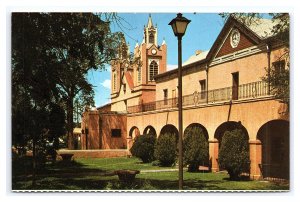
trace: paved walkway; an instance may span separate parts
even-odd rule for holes
[[[178,168],[174,168],[172,169],[165,169],[149,170],[143,170],[139,171],[142,173],[146,173],[161,172],[173,172],[178,171]],[[205,166],[199,166],[199,171],[209,171],[209,168]],[[186,169],[188,168],[183,168],[184,171],[188,170]]]
[[[140,173],[147,173],[162,172],[171,172],[175,171],[173,172],[178,171],[178,167],[176,170],[176,168],[174,169],[165,169],[151,170],[141,170]],[[187,170],[185,167],[184,170]]]

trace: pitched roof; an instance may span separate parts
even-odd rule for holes
[[[188,60],[183,63],[183,67],[184,66],[191,64],[195,62],[201,61],[201,60],[205,59],[209,51],[207,50],[208,51],[204,51],[199,54],[195,55],[192,55]]]
[[[274,36],[274,33],[272,32],[273,28],[278,22],[271,19],[262,19],[258,18],[253,21],[251,21],[251,23],[243,21],[231,16],[226,22],[220,33],[214,43],[210,50],[204,51],[199,54],[192,55],[188,60],[183,63],[183,67],[188,66],[191,64],[200,62],[210,58],[214,52],[215,52],[217,47],[221,44],[220,41],[224,40],[226,35],[227,34],[229,29],[232,25],[232,23],[241,25],[239,27],[252,39],[258,43],[262,40]],[[174,69],[158,75],[155,77],[159,78],[162,77],[171,73],[177,72],[178,67]]]
[[[273,36],[274,34],[272,31],[274,26],[279,23],[278,22],[278,21],[270,19],[256,18],[251,21],[251,23],[248,21],[247,21],[243,23],[243,21],[238,19],[237,20],[244,24],[247,27],[256,34],[259,38],[264,39]]]

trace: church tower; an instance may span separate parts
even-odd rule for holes
[[[153,45],[157,46],[157,27],[154,27],[153,24],[151,15],[149,15],[148,22],[146,27],[144,27],[144,38],[146,43],[149,44],[155,44]]]
[[[137,59],[139,56],[142,63],[138,78],[139,78],[138,83],[145,85],[155,85],[155,75],[163,73],[166,71],[167,50],[167,46],[164,40],[160,46],[158,44],[158,30],[157,26],[154,26],[151,15],[149,15],[148,22],[146,26],[144,26],[144,37],[142,42],[140,45],[136,44],[134,52]]]
[[[158,45],[158,30],[157,26],[154,26],[151,15],[149,15],[147,24],[144,27],[143,39],[141,44],[136,43],[133,54],[133,58],[130,59],[130,49],[128,44],[126,44],[125,38],[120,47],[118,57],[110,63],[112,71],[111,76],[111,107],[112,111],[128,111],[128,107],[142,104],[143,103],[151,102],[155,101],[155,89],[156,91],[155,75],[166,72],[167,50],[167,46],[164,40],[163,40],[161,45]]]

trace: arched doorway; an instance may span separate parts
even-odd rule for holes
[[[203,133],[204,134],[206,139],[208,140],[209,136],[208,137],[208,133],[205,127],[202,125],[198,123],[193,123],[189,125],[188,125],[184,131],[184,136],[185,136],[187,131],[192,128],[196,128],[195,127],[200,129]]]
[[[138,128],[135,126],[134,126],[130,129],[129,133],[129,137],[126,139],[128,140],[127,143],[128,147],[126,147],[130,149],[132,147],[133,143],[138,136],[140,136],[140,132]]]
[[[237,129],[241,129],[247,140],[249,140],[249,136],[247,131],[245,127],[243,126],[241,122],[229,121],[222,123],[216,130],[214,136],[215,140],[218,140],[214,143],[216,144],[214,149],[213,150],[213,155],[212,153],[213,159],[211,159],[212,163],[212,170],[216,171],[220,170],[218,161],[219,151],[222,144],[222,139],[226,131],[232,131]]]
[[[262,161],[260,167],[263,178],[274,178],[289,179],[289,122],[284,120],[273,120],[268,122],[261,126],[258,132],[257,137],[261,142],[262,146]]]
[[[174,125],[168,124],[166,125],[161,129],[160,134],[159,136],[169,133],[176,136],[176,138],[178,141],[179,133],[177,129]]]
[[[243,126],[241,122],[230,121],[222,123],[222,124],[217,128],[215,132],[214,137],[215,138],[218,140],[219,144],[219,149],[222,143],[222,138],[225,132],[228,131],[232,131],[236,129],[240,129],[242,130],[244,135],[246,135],[248,140],[249,140],[249,136],[247,131],[245,127]]]
[[[157,136],[156,132],[153,126],[150,125],[146,127],[143,132],[143,135],[150,134],[154,135],[156,138]]]

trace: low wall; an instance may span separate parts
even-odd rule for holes
[[[109,150],[58,150],[57,152],[58,154],[65,153],[70,153],[74,154],[73,158],[103,158],[122,157],[126,157],[128,153],[128,150],[124,149],[113,149]]]

